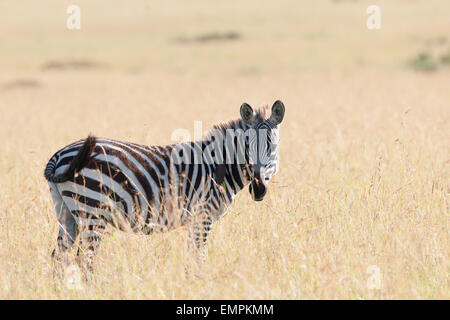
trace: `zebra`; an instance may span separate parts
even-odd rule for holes
[[[162,146],[147,146],[91,136],[73,143],[59,150],[51,157],[44,171],[56,212],[59,228],[56,247],[52,255],[66,252],[75,247],[79,253],[86,253],[91,256],[95,255],[108,224],[122,230],[146,234],[169,231],[181,226],[190,224],[188,246],[193,247],[203,261],[205,246],[213,223],[225,216],[236,194],[247,186],[253,200],[261,202],[266,194],[268,183],[279,167],[279,126],[285,115],[285,105],[279,99],[272,105],[270,117],[268,106],[254,110],[249,104],[243,103],[240,108],[241,118],[216,125],[201,140]],[[78,245],[74,244],[79,237]]]

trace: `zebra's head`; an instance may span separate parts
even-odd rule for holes
[[[267,118],[260,112],[255,112],[249,104],[245,103],[241,104],[240,112],[242,119],[248,127],[245,135],[246,139],[245,143],[248,162],[247,164],[247,172],[250,182],[249,191],[254,201],[262,201],[267,191],[267,185],[273,175],[277,172],[279,164],[279,126],[284,117],[285,111],[284,104],[278,99],[273,105],[271,109],[271,115]]]

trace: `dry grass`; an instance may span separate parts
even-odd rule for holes
[[[133,9],[124,1],[106,11],[107,1],[77,1],[82,9],[82,30],[70,32],[65,29],[65,2],[41,1],[25,12],[13,1],[0,1],[2,16],[1,42],[0,75],[0,298],[148,298],[155,299],[202,298],[351,299],[450,298],[449,262],[450,114],[449,70],[444,68],[426,74],[409,70],[406,62],[429,45],[426,40],[448,35],[450,6],[447,1],[415,1],[408,5],[379,0],[384,18],[381,31],[369,32],[365,27],[365,8],[372,3],[323,1],[312,7],[305,1],[268,2],[248,1],[238,9],[227,1],[218,1],[214,8],[206,0],[186,5],[138,1]],[[204,130],[216,122],[236,117],[242,100],[255,106],[272,102],[281,97],[288,109],[281,131],[281,167],[263,203],[252,202],[247,191],[240,193],[228,216],[214,226],[204,275],[197,279],[184,278],[186,232],[181,230],[149,237],[126,234],[111,229],[101,246],[92,283],[76,290],[53,278],[50,254],[56,242],[56,219],[42,169],[55,150],[92,132],[97,135],[149,144],[169,144],[172,131],[177,128],[193,129],[193,120],[203,120]],[[173,39],[234,30],[242,36],[228,42],[180,43]],[[86,61],[103,68],[41,70],[50,61]],[[369,289],[372,265],[381,269],[381,289]]]

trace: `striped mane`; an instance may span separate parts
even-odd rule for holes
[[[228,121],[219,124],[213,125],[213,127],[206,132],[203,137],[202,141],[209,141],[214,134],[217,134],[217,130],[218,131],[225,135],[227,130],[231,129],[235,130],[236,129],[241,129],[245,130],[249,128],[248,127],[241,118]],[[258,120],[258,122],[262,122],[268,119],[269,109],[267,105],[256,110],[255,110]]]

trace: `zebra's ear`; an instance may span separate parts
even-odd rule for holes
[[[285,108],[283,102],[279,100],[278,100],[273,104],[272,108],[272,112],[270,117],[270,121],[276,125],[280,124],[282,121],[284,117],[285,112]]]
[[[217,164],[216,167],[215,172],[215,176],[214,178],[216,183],[218,184],[222,184],[224,180],[225,174],[225,165],[223,164]]]
[[[255,113],[250,105],[244,102],[241,106],[240,108],[240,112],[242,119],[247,125],[251,126],[255,125],[257,121],[257,117]]]

